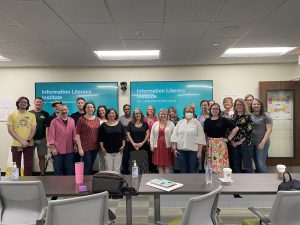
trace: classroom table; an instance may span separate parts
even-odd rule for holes
[[[205,182],[205,174],[143,174],[141,180],[138,191],[139,195],[154,195],[154,221],[160,221],[160,195],[198,195],[205,194],[215,189],[220,185],[223,186],[221,194],[240,194],[249,195],[253,194],[258,195],[258,194],[267,195],[271,194],[272,195],[277,193],[278,186],[282,181],[278,178],[277,173],[251,174],[242,173],[240,174],[232,174],[233,183],[224,183],[218,179],[224,176],[220,174],[213,174],[213,180],[212,184],[207,185]],[[178,183],[182,183],[184,186],[175,190],[168,192],[146,185],[146,183],[155,178],[162,178],[170,180]],[[300,180],[300,174],[292,174],[293,178]]]
[[[22,176],[17,180],[22,181],[35,181],[37,180],[42,181],[47,198],[48,197],[52,197],[50,198],[54,200],[60,197],[73,197],[87,195],[92,194],[92,176],[84,176],[84,182],[83,184],[87,186],[87,191],[83,192],[78,191],[80,185],[75,183],[75,176]],[[132,225],[132,196],[137,195],[137,194],[128,193],[130,194],[124,194],[126,201],[126,225]],[[129,187],[133,187],[138,190],[141,177],[135,178],[130,177],[132,176],[126,175],[125,178],[127,180]],[[2,177],[1,181],[5,181],[11,180],[11,177]]]

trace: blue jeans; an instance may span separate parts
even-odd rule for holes
[[[89,150],[84,152],[84,157],[83,155],[82,160],[84,163],[84,175],[91,175],[93,170],[93,166],[98,153],[98,150]]]
[[[241,165],[242,161],[244,166],[244,171],[247,173],[253,173],[252,159],[253,157],[253,146],[244,146],[240,145],[235,148],[231,147],[231,152],[232,160],[230,166],[232,169],[233,173],[240,173],[242,172]]]
[[[196,151],[178,150],[179,153],[178,158],[180,166],[180,172],[183,173],[198,173],[199,171],[199,166],[197,156],[197,151]]]
[[[74,175],[75,173],[75,164],[74,166],[75,161],[74,157],[74,153],[69,153],[65,154],[59,154],[55,156],[52,156],[54,169],[54,174],[57,175]]]
[[[268,172],[267,168],[266,161],[268,154],[269,147],[270,145],[270,141],[267,141],[263,149],[261,150],[258,149],[257,145],[255,145],[253,146],[254,150],[254,161],[257,173],[266,173]]]

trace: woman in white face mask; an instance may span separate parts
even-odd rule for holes
[[[180,120],[177,124],[172,134],[171,138],[172,146],[172,150],[178,159],[180,165],[180,169],[181,173],[197,173],[199,169],[198,159],[202,158],[201,157],[202,149],[203,145],[206,145],[205,135],[202,127],[200,123],[194,118],[195,112],[193,107],[189,106],[184,108],[184,119]]]

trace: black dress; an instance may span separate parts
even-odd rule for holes
[[[135,160],[139,169],[139,174],[148,173],[149,171],[149,163],[148,156],[149,146],[147,142],[137,150],[135,149],[131,143],[130,144],[130,160],[129,158],[130,164],[130,168],[132,168],[133,164],[133,160]],[[134,123],[130,122],[129,123],[127,128],[127,132],[131,134],[130,135],[132,139],[135,143],[141,143],[145,138],[147,134],[148,126],[146,122],[143,122],[142,126],[140,127],[136,127]]]

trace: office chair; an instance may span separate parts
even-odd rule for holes
[[[300,205],[300,191],[279,191],[277,194],[270,212],[269,216],[265,216],[259,211],[255,208],[251,207],[248,209],[259,217],[259,219],[244,219],[242,222],[243,225],[257,225],[261,224],[284,225],[300,225],[300,215],[299,211]]]
[[[189,199],[188,204],[181,221],[178,219],[173,221],[168,225],[218,225],[217,210],[218,202],[222,187],[223,186],[219,186],[217,189],[207,194],[197,197],[193,197]],[[158,221],[158,222],[155,223],[158,225],[167,225],[166,223]]]
[[[104,192],[100,193],[86,196],[72,198],[59,200],[49,201],[47,213],[46,218],[46,225],[104,225],[111,224],[108,218],[108,192]]]
[[[0,225],[4,224],[7,225],[32,225],[36,224],[36,220],[43,220],[46,214],[47,200],[45,193],[44,188],[41,181],[0,181]]]

